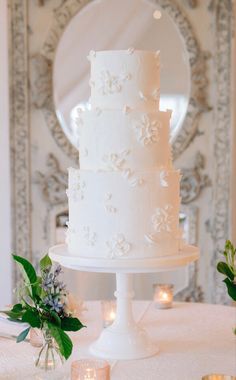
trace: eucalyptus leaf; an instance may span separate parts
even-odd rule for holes
[[[23,268],[28,280],[31,287],[32,293],[32,295],[35,295],[36,291],[36,287],[35,286],[37,282],[37,277],[36,272],[34,268],[30,262],[26,259],[20,256],[14,255],[13,256],[14,260],[22,265]]]
[[[226,279],[222,281],[226,284],[229,296],[235,301],[236,301],[236,284],[235,284],[232,282],[227,278]]]
[[[225,275],[231,280],[233,281],[234,279],[234,274],[229,266],[224,262],[219,262],[217,265],[217,270],[221,273]]]
[[[72,352],[73,345],[71,340],[69,336],[60,328],[55,326],[50,323],[48,323],[48,327],[50,331],[51,334],[57,343],[60,351],[61,355],[67,359],[69,358]]]
[[[86,326],[83,325],[78,318],[66,317],[61,320],[61,328],[65,331],[77,331]]]
[[[47,253],[40,261],[40,269],[42,273],[45,269],[49,268],[50,269],[52,265],[52,262],[49,256],[48,255]]]
[[[31,327],[36,328],[40,328],[41,324],[41,320],[39,314],[36,310],[28,310],[23,314],[22,319],[22,321],[28,323]]]
[[[28,334],[30,330],[30,327],[20,333],[17,338],[16,342],[19,343],[23,341],[24,341]]]

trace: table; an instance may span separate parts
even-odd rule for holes
[[[126,361],[112,361],[111,380],[200,380],[203,375],[214,372],[236,375],[236,338],[233,333],[233,328],[236,324],[236,308],[227,306],[192,303],[175,303],[173,309],[163,310],[157,310],[152,302],[144,301],[135,301],[133,307],[136,318],[149,333],[154,342],[158,344],[160,351],[156,356],[147,359]],[[30,380],[35,379],[40,380],[44,378],[37,375],[32,360],[35,350],[29,343],[23,343],[17,344],[13,341],[0,338],[0,380]],[[86,302],[87,310],[81,319],[88,327],[71,335],[74,342],[74,348],[72,356],[66,364],[52,376],[51,372],[49,379],[64,380],[69,380],[70,366],[71,361],[83,357],[88,357],[88,345],[99,336],[102,326],[100,302]]]

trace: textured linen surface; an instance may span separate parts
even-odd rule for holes
[[[136,301],[133,307],[135,317],[148,332],[151,338],[159,346],[159,354],[148,359],[125,361],[111,361],[111,380],[200,380],[204,374],[213,373],[236,374],[236,340],[232,330],[236,322],[236,308],[218,305],[183,303],[176,303],[172,309],[164,310],[157,310],[152,302]],[[13,341],[0,337],[0,380],[30,380],[34,379],[41,380],[46,379],[55,380],[70,380],[70,365],[72,360],[89,356],[88,346],[99,334],[102,327],[100,302],[86,302],[87,310],[81,319],[88,327],[71,335],[75,343],[72,357],[65,365],[57,371],[46,376],[35,370],[33,362],[33,355],[39,350],[34,348],[28,343],[17,344]],[[5,322],[0,321],[0,331],[6,332]]]

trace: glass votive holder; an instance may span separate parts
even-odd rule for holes
[[[159,309],[167,309],[172,307],[173,301],[173,293],[174,285],[172,284],[155,284],[153,285],[154,291],[154,300],[155,306]]]
[[[42,330],[35,328],[31,328],[30,331],[30,344],[34,347],[42,347],[43,345],[44,338],[43,337]]]
[[[71,369],[71,380],[110,380],[110,367],[109,363],[104,360],[86,359],[83,359],[72,362]]]
[[[101,302],[101,306],[103,323],[103,327],[107,327],[111,325],[114,321],[116,316],[116,301],[114,300],[102,300]]]

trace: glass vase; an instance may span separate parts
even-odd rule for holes
[[[43,344],[36,357],[35,358],[35,366],[45,371],[49,371],[54,370],[59,367],[63,365],[64,361],[64,359],[61,354],[57,344],[53,337],[48,329],[42,330],[43,338]]]

